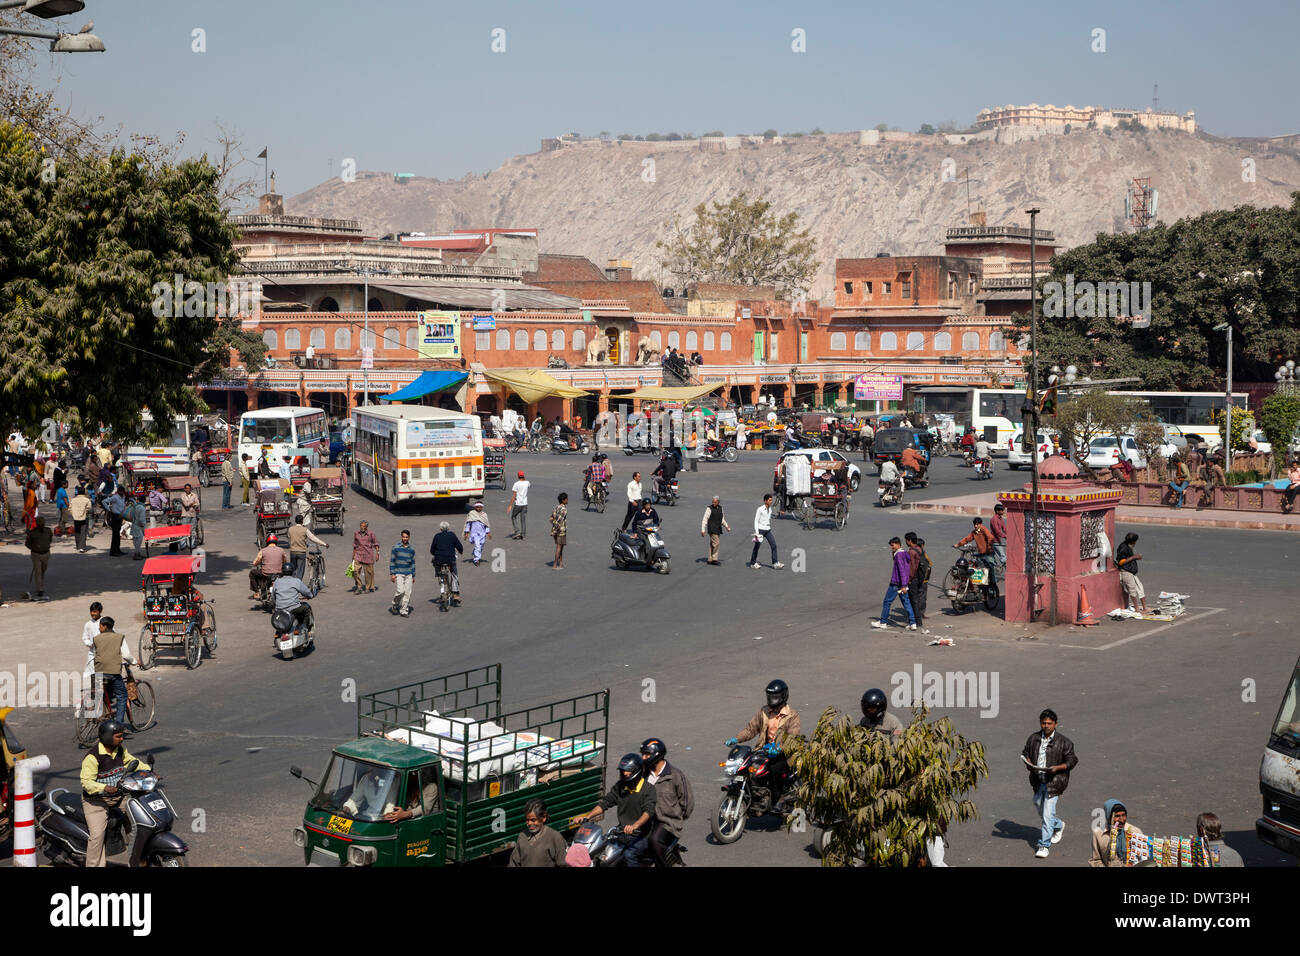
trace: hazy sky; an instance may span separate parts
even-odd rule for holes
[[[466,4],[413,0],[89,0],[83,13],[56,21],[70,33],[92,17],[107,54],[42,55],[38,83],[58,83],[61,101],[81,117],[103,116],[108,125],[168,137],[182,131],[191,154],[212,150],[218,121],[238,131],[250,158],[267,145],[280,192],[293,196],[338,172],[345,156],[362,169],[451,178],[491,170],[510,155],[537,151],[541,138],[573,130],[586,134],[792,131],[861,129],[883,122],[906,130],[950,120],[965,128],[984,106],[1031,103],[1149,107],[1155,82],[1165,111],[1194,111],[1207,132],[1227,136],[1272,136],[1300,132],[1300,103],[1294,46],[1300,31],[1300,4],[1294,0],[1226,2],[981,3],[565,2]],[[206,52],[194,52],[193,30],[205,30]],[[807,52],[792,51],[794,30],[803,30]],[[1105,52],[1093,52],[1097,28],[1104,30]]]

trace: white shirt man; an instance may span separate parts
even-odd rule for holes
[[[100,632],[99,621],[102,611],[92,611],[90,618],[83,628],[82,642],[87,649],[87,656],[86,673],[94,673],[94,639]]]
[[[526,534],[526,518],[530,483],[524,476],[524,472],[520,472],[516,474],[518,479],[513,485],[509,507],[512,524],[512,538],[522,541]]]
[[[986,441],[982,439],[976,441],[975,445],[974,454],[976,459],[986,461],[991,459],[991,451],[990,444]]]
[[[736,446],[738,450],[744,450],[746,446],[746,428],[743,422],[738,422],[735,431],[735,436]]]
[[[627,498],[630,503],[634,503],[639,507],[643,497],[642,492],[642,483],[635,479],[631,479],[627,485]]]

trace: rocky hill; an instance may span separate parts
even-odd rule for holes
[[[1290,204],[1290,193],[1300,188],[1300,148],[1296,138],[1233,140],[1179,133],[1082,130],[1009,144],[985,141],[952,146],[939,137],[912,137],[905,141],[858,146],[856,134],[835,134],[722,151],[685,143],[590,143],[511,158],[490,173],[454,181],[416,178],[399,185],[390,173],[360,172],[351,184],[335,178],[286,201],[291,214],[358,218],[370,234],[493,226],[538,227],[544,252],[583,254],[601,264],[610,257],[631,259],[637,275],[674,283],[658,271],[655,240],[666,237],[673,213],[687,217],[698,202],[724,201],[740,190],[767,193],[780,213],[794,209],[811,228],[825,266],[812,290],[820,296],[830,291],[834,258],[894,254],[928,254],[940,251],[947,227],[966,224],[967,202],[963,171],[969,169],[971,202],[982,201],[990,223],[1028,224],[1023,212],[1031,203],[1041,207],[1040,226],[1054,231],[1058,242],[1071,247],[1122,227],[1124,193],[1132,177],[1150,177],[1159,194],[1158,218],[1163,221],[1242,204]],[[1243,180],[1243,160],[1253,160],[1254,182]]]

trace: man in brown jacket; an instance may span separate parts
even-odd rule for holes
[[[788,705],[788,686],[783,680],[775,679],[767,685],[765,691],[767,703],[735,738],[726,742],[729,747],[757,738],[758,747],[769,743],[780,743],[788,736],[798,736],[801,732],[800,717],[798,711]]]
[[[31,554],[33,586],[32,600],[45,600],[44,579],[49,560],[53,534],[46,526],[44,516],[36,516],[34,527],[27,532],[26,545]]]
[[[652,737],[642,742],[640,750],[646,769],[648,781],[656,787],[655,818],[649,838],[650,849],[659,865],[666,868],[670,866],[666,851],[671,842],[681,839],[685,822],[694,812],[694,797],[690,782],[682,771],[668,763],[666,746],[661,739]]]

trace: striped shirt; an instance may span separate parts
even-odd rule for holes
[[[400,544],[393,547],[390,557],[389,571],[391,575],[415,575],[415,553],[412,547]]]

